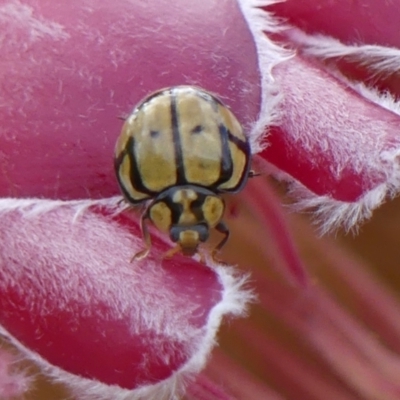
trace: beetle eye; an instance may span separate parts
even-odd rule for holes
[[[174,226],[170,228],[170,238],[173,242],[177,242],[179,239],[179,235],[181,231],[181,228]]]
[[[209,230],[207,226],[205,225],[197,225],[194,229],[198,232],[200,241],[203,242],[204,242],[208,239],[209,235]]]

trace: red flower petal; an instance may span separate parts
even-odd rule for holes
[[[356,92],[308,61],[298,57],[274,67],[274,75],[284,94],[280,107],[283,111],[280,127],[272,130],[269,139],[271,144],[261,155],[300,181],[318,195],[327,195],[341,201],[354,202],[364,194],[391,179],[390,174],[396,174],[395,165],[390,165],[390,154],[400,148],[400,140],[398,136],[399,116],[363,98]]]
[[[267,9],[275,13],[279,16],[287,18],[290,23],[300,28],[309,33],[323,34],[335,37],[346,43],[351,44],[356,42],[380,44],[384,46],[400,47],[400,39],[398,33],[398,27],[400,24],[400,17],[396,2],[382,2],[374,0],[364,0],[362,3],[358,2],[350,2],[346,0],[320,0],[316,8],[314,0],[304,0],[300,2],[296,0],[287,0],[270,5]]]
[[[325,231],[342,224],[348,229],[371,215],[373,209],[380,205],[385,198],[400,191],[400,178],[398,168],[398,155],[400,151],[400,140],[397,130],[400,120],[398,104],[388,96],[381,96],[377,93],[350,83],[335,69],[335,74],[329,73],[326,65],[311,56],[311,43],[298,37],[302,34],[279,23],[269,7],[265,7],[265,12],[250,3],[240,1],[257,46],[263,91],[260,117],[251,134],[256,150],[264,149],[261,156],[279,168],[277,176],[293,183],[294,190],[301,201],[297,208],[315,208]],[[284,60],[285,52],[270,40],[266,34],[288,47],[301,49],[305,46],[309,59],[287,52]],[[328,55],[330,42],[320,36],[312,38],[314,46],[319,41],[324,44]],[[393,57],[393,52],[379,51],[387,72],[386,57]],[[269,131],[269,142],[263,145],[262,141]],[[364,47],[365,56],[367,63],[370,50]],[[341,19],[339,11],[331,17]],[[343,48],[343,53],[347,55],[345,45],[340,44]],[[376,74],[377,62],[371,74]],[[305,5],[292,7],[299,10]],[[376,57],[375,47],[371,53]],[[360,49],[358,59],[363,54]],[[391,62],[392,67],[399,64]]]

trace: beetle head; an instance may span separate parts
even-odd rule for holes
[[[197,224],[199,225],[187,226],[183,226],[175,225],[171,227],[170,232],[170,237],[172,241],[178,243],[180,247],[183,254],[187,256],[193,256],[197,251],[198,247],[201,242],[205,242],[209,236],[209,227],[205,224]]]

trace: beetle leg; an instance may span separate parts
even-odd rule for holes
[[[198,254],[200,258],[199,262],[200,260],[200,263],[206,265],[206,257],[204,252],[202,251],[198,251],[197,255]]]
[[[178,243],[177,245],[171,248],[167,251],[164,253],[163,258],[167,258],[168,259],[170,258],[177,253],[181,251],[181,247]]]
[[[211,253],[212,259],[216,262],[220,263],[216,256],[217,254],[225,244],[226,243],[228,239],[230,234],[229,230],[226,225],[222,222],[219,222],[215,227],[216,230],[221,233],[225,235],[224,237],[212,251]]]
[[[131,263],[135,260],[140,260],[146,257],[147,257],[151,247],[151,238],[146,221],[148,218],[147,212],[143,212],[140,223],[140,227],[142,232],[143,240],[146,246],[144,249],[138,252],[131,258]]]
[[[130,116],[127,114],[122,114],[124,115],[119,115],[116,117],[120,120],[126,121],[126,119]]]
[[[122,204],[126,204],[126,200],[123,198],[121,198],[117,203],[118,206],[121,206]]]

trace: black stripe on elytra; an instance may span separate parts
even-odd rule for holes
[[[208,103],[209,103],[214,112],[218,112],[218,105],[219,105],[223,106],[222,102],[217,98],[213,96],[208,93],[198,89],[198,90],[195,91],[195,95]]]
[[[158,193],[149,189],[144,185],[139,169],[135,155],[135,141],[133,137],[130,137],[127,142],[127,149],[126,153],[129,158],[130,162],[130,180],[134,189],[140,192],[148,195],[151,197],[155,196]]]
[[[131,197],[130,193],[126,190],[124,185],[120,178],[120,167],[123,161],[123,160],[127,154],[127,150],[123,150],[118,156],[118,157],[114,158],[114,167],[119,185],[120,188],[124,196],[129,202],[133,203],[137,203],[140,202],[136,200]]]
[[[183,162],[182,146],[180,134],[180,129],[176,101],[176,93],[172,90],[170,91],[171,103],[171,123],[175,154],[175,161],[177,177],[176,184],[181,185],[187,183],[185,173]]]
[[[250,156],[250,147],[248,142],[246,141],[244,141],[235,136],[228,130],[228,139],[232,142],[249,158]]]
[[[233,142],[239,149],[239,150],[243,152],[245,156],[246,162],[239,180],[235,186],[230,188],[222,189],[219,188],[220,185],[227,181],[227,180],[224,181],[219,179],[213,186],[217,191],[222,192],[229,192],[234,193],[240,191],[243,187],[247,181],[250,169],[250,160],[251,156],[249,143],[240,139],[235,136],[227,129],[225,136],[228,142]],[[229,147],[229,143],[228,144],[228,149],[231,158],[231,155]],[[231,176],[233,172],[232,169]]]
[[[211,186],[217,187],[231,178],[233,171],[233,165],[232,156],[229,147],[228,136],[228,132],[229,132],[227,128],[224,124],[220,124],[218,128],[219,128],[219,135],[221,142],[221,151],[220,168],[220,172],[218,180]]]
[[[167,90],[166,89],[162,89],[152,93],[145,98],[140,102],[138,107],[135,108],[138,110],[139,110],[145,106],[147,104],[154,98],[159,96],[167,92]]]
[[[239,181],[235,187],[228,190],[233,193],[240,191],[246,183],[248,178],[251,165],[251,152],[249,143],[240,139],[235,136],[230,132],[228,132],[229,141],[231,141],[245,154],[246,163],[244,167]]]

